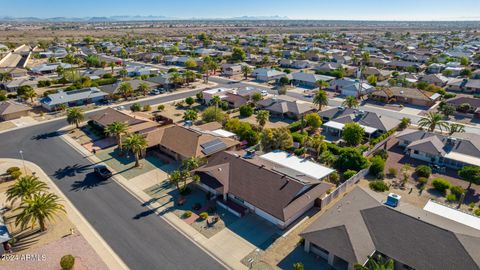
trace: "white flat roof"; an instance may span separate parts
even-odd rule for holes
[[[203,92],[205,93],[212,94],[226,92],[231,90],[233,89],[227,88],[229,89],[225,88],[213,88],[215,89],[204,90]]]
[[[259,157],[282,166],[299,172],[315,179],[319,180],[327,176],[335,170],[328,168],[316,163],[309,160],[300,158],[292,154],[282,151],[274,151],[263,155]]]
[[[214,134],[219,136],[228,138],[230,137],[234,137],[236,134],[233,133],[225,130],[223,129],[218,129],[211,132],[214,133]]]
[[[436,201],[429,200],[423,209],[427,211],[438,215],[457,222],[471,227],[480,230],[480,218],[463,212],[457,210],[435,202]]]
[[[345,125],[342,123],[336,122],[334,121],[330,121],[324,124],[324,126],[325,126],[340,130],[344,130],[343,129]],[[377,129],[372,127],[360,125],[364,130],[366,134],[371,134],[377,131]]]
[[[456,152],[450,152],[446,154],[445,157],[446,158],[469,164],[473,165],[480,166],[480,158],[467,155]]]

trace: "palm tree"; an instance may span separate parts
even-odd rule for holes
[[[177,170],[174,170],[169,176],[169,182],[173,184],[177,187],[177,190],[180,190],[180,183],[182,180],[182,175],[181,171]]]
[[[32,99],[37,96],[37,94],[34,90],[33,88],[29,88],[23,93],[22,98],[26,99],[30,99],[32,104],[33,104],[34,100]]]
[[[137,167],[140,165],[139,160],[141,152],[148,146],[147,142],[144,136],[143,136],[139,134],[132,134],[125,138],[123,142],[123,146],[128,150],[132,151],[135,157],[135,167]]]
[[[16,218],[15,223],[16,226],[21,225],[22,228],[24,228],[29,224],[31,224],[32,228],[38,223],[42,232],[46,230],[46,221],[50,221],[61,212],[66,213],[63,205],[59,203],[59,198],[56,194],[46,193],[48,194],[42,193],[44,194],[36,194],[31,198],[26,199],[22,205],[18,208],[22,211]]]
[[[12,205],[19,198],[22,202],[30,198],[35,194],[39,193],[48,189],[47,185],[43,182],[38,179],[38,177],[32,176],[23,176],[11,186],[10,186],[6,192],[7,200],[12,202]]]
[[[187,171],[190,171],[196,169],[206,163],[206,159],[199,158],[195,157],[191,157],[182,161],[182,168]]]
[[[359,264],[355,264],[354,267],[355,270],[394,270],[394,261],[391,259],[386,260],[386,261],[379,255],[376,260],[371,257],[369,258],[365,266]]]
[[[143,83],[140,83],[137,89],[139,91],[144,95],[146,95],[148,90],[149,86],[146,82],[141,82]]]
[[[195,121],[198,117],[198,115],[196,111],[194,110],[188,110],[184,112],[183,119],[186,121]]]
[[[118,144],[120,150],[122,150],[122,135],[126,134],[128,132],[128,128],[127,124],[122,122],[114,121],[114,122],[106,126],[104,131],[105,131],[106,134],[110,136],[115,136],[117,139],[117,146]]]
[[[244,76],[245,76],[245,80],[249,79],[248,78],[249,73],[250,74],[252,70],[251,69],[248,65],[242,65],[242,66],[241,70]]]
[[[11,81],[12,80],[12,76],[10,72],[6,72],[4,73],[0,73],[0,81],[3,82]]]
[[[108,65],[111,69],[111,73],[113,76],[114,70],[115,66],[116,68],[116,64],[113,60],[112,62],[108,63]]]
[[[76,128],[79,128],[79,124],[83,121],[84,121],[84,115],[80,108],[72,108],[67,110],[67,122],[70,124],[75,124]]]
[[[269,118],[269,111],[263,110],[261,110],[257,112],[256,119],[259,125],[263,128],[268,120]]]
[[[218,96],[214,96],[210,101],[211,104],[215,106],[215,114],[217,113],[218,107],[221,102],[221,98]]]
[[[313,99],[313,103],[317,105],[318,105],[318,110],[321,111],[322,107],[328,105],[328,98],[327,93],[323,90],[319,90],[315,95]]]
[[[126,82],[122,82],[124,83],[121,83],[118,90],[121,95],[126,99],[133,94],[133,89],[130,83]]]
[[[359,103],[355,96],[347,96],[342,104],[342,105],[347,107],[350,108],[355,108],[359,107]]]
[[[196,76],[195,74],[196,73],[190,70],[186,70],[188,71],[185,71],[183,75],[184,75],[185,81],[187,84],[188,86],[189,84],[189,83],[194,81]]]
[[[329,85],[327,82],[326,82],[322,80],[320,80],[316,82],[317,85],[320,91],[330,86]]]
[[[459,133],[464,133],[465,131],[465,126],[461,124],[453,123],[448,125],[448,129],[449,135],[451,135],[458,132]]]
[[[173,83],[176,89],[178,86],[178,85],[182,83],[183,82],[183,78],[181,76],[178,72],[175,72],[171,73],[170,79]]]
[[[419,126],[423,128],[427,128],[429,132],[433,132],[437,127],[442,131],[442,129],[448,129],[448,123],[443,120],[444,116],[441,114],[433,112],[429,112],[426,117],[422,117],[418,122]]]

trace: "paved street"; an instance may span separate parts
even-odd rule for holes
[[[111,181],[102,182],[93,174],[90,162],[83,157],[58,137],[57,130],[67,124],[63,118],[55,121],[45,123],[0,134],[0,157],[19,158],[19,150],[23,150],[25,158],[39,165],[53,180],[62,191],[98,232],[111,247],[124,261],[132,269],[224,269],[221,265],[163,220],[155,215],[115,182]],[[162,102],[166,102],[192,95],[194,91],[189,93],[180,93],[166,97],[159,97],[142,103],[156,104]]]

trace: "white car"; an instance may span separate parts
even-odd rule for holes
[[[262,90],[261,93],[262,96],[264,96],[268,95],[268,92],[266,90]]]

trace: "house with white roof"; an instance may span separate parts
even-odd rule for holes
[[[70,91],[65,91],[61,90],[54,94],[50,94],[42,99],[41,98],[41,103],[44,108],[50,111],[57,110],[62,103],[68,107],[75,106],[79,106],[87,104],[99,102],[105,99],[108,94],[95,87],[91,87],[87,88]]]
[[[286,73],[274,69],[262,68],[257,68],[252,72],[252,76],[256,78],[256,80],[263,82],[269,82],[278,80],[286,75]]]

